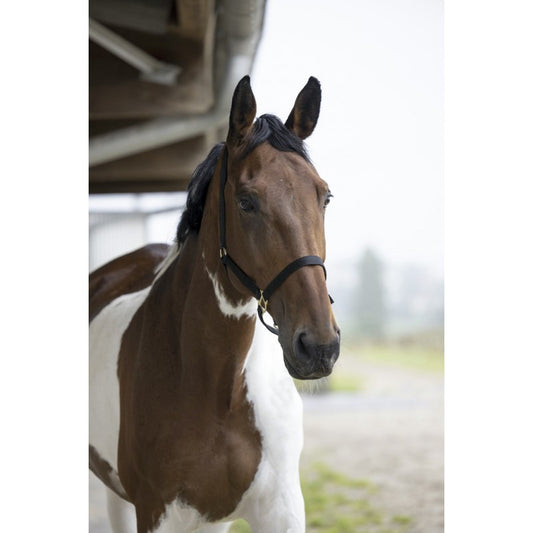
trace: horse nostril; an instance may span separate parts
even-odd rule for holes
[[[295,346],[295,350],[296,354],[302,358],[307,358],[312,357],[311,350],[312,347],[308,344],[307,335],[304,331],[297,336]]]

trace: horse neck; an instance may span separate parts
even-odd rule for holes
[[[182,246],[178,257],[153,287],[151,299],[157,306],[152,309],[161,316],[161,307],[170,311],[163,319],[167,322],[170,336],[169,344],[177,344],[180,348],[178,356],[182,383],[185,388],[190,384],[196,387],[201,380],[207,391],[215,391],[219,398],[222,393],[226,401],[238,391],[242,391],[243,369],[253,338],[255,327],[255,300],[243,298],[231,283],[220,260],[218,248],[217,196],[216,187],[211,187],[199,235],[191,234]]]

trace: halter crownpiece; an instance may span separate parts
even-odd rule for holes
[[[300,257],[289,264],[270,282],[264,290],[260,289],[252,278],[245,273],[235,262],[227,252],[226,237],[225,196],[224,192],[227,179],[227,147],[224,147],[222,158],[220,177],[219,212],[219,251],[221,260],[227,270],[228,266],[239,280],[252,294],[258,303],[257,313],[260,319],[263,324],[268,330],[278,336],[280,332],[276,326],[271,326],[264,321],[263,313],[267,312],[269,299],[272,295],[286,280],[289,276],[302,267],[317,265],[323,267],[325,278],[326,276],[326,268],[321,258],[313,255]],[[333,302],[331,296],[329,296],[331,304]]]

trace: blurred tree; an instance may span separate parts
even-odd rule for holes
[[[374,340],[379,340],[384,337],[386,322],[385,289],[383,277],[383,263],[375,252],[370,249],[366,249],[363,253],[357,265],[358,275],[358,283],[356,295],[356,324],[358,333],[362,337]]]

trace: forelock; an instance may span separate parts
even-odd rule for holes
[[[253,125],[251,133],[247,138],[242,157],[247,157],[256,147],[267,141],[271,146],[277,150],[285,152],[295,152],[309,162],[310,160],[303,141],[288,129],[277,116],[266,114],[257,118]]]

